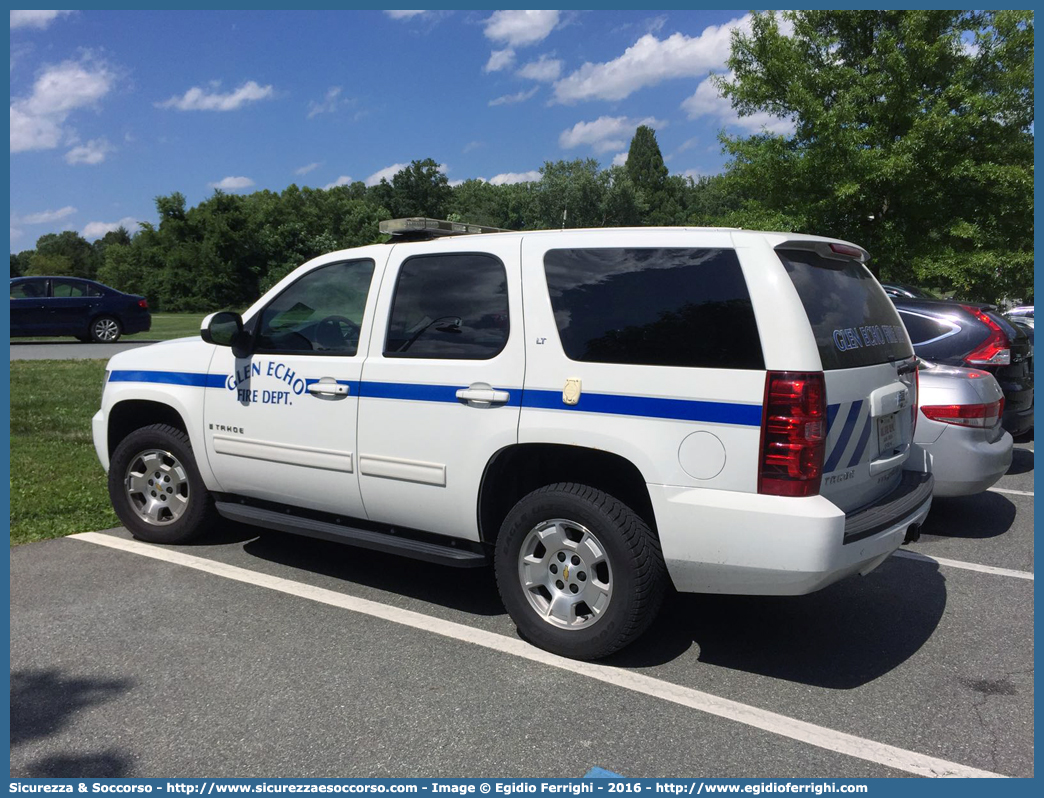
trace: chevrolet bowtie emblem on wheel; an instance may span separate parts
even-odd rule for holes
[[[568,566],[566,566],[563,571],[563,578],[568,581],[569,575],[569,570]]]

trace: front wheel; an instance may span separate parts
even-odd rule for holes
[[[156,424],[133,431],[117,447],[111,458],[108,480],[110,498],[117,515],[129,531],[137,538],[155,543],[176,544],[188,542],[203,533],[213,521],[213,503],[198,471],[188,437],[183,431],[168,425]]]
[[[94,320],[91,324],[90,330],[91,338],[94,342],[101,343],[114,343],[119,340],[122,333],[122,326],[119,320],[111,316],[101,316]]]
[[[631,643],[649,626],[660,608],[666,583],[666,571],[658,541],[646,523],[622,502],[592,487],[561,482],[532,492],[519,501],[505,519],[496,545],[495,568],[498,587],[505,606],[523,636],[539,647],[567,657],[588,660],[602,658]]]

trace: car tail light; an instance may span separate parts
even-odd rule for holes
[[[984,366],[989,365],[1009,365],[1011,361],[1010,344],[1007,336],[1001,327],[986,313],[979,309],[968,306],[962,306],[990,329],[989,335],[983,343],[965,357],[964,362],[968,365]]]
[[[1003,414],[1004,398],[987,404],[945,405],[922,406],[921,411],[928,419],[944,423],[967,427],[986,428],[992,428],[999,422]]]
[[[785,496],[812,496],[819,494],[826,439],[826,393],[823,373],[767,372],[763,409],[758,487],[758,493]]]
[[[147,300],[143,298],[137,303],[140,308],[144,309],[148,309],[148,305]]]

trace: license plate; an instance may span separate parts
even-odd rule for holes
[[[877,425],[879,448],[879,453],[883,455],[889,454],[899,446],[899,427],[898,420],[899,412],[878,418]]]

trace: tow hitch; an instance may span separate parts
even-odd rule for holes
[[[917,542],[920,537],[920,524],[913,524],[908,527],[903,544],[904,545]]]

